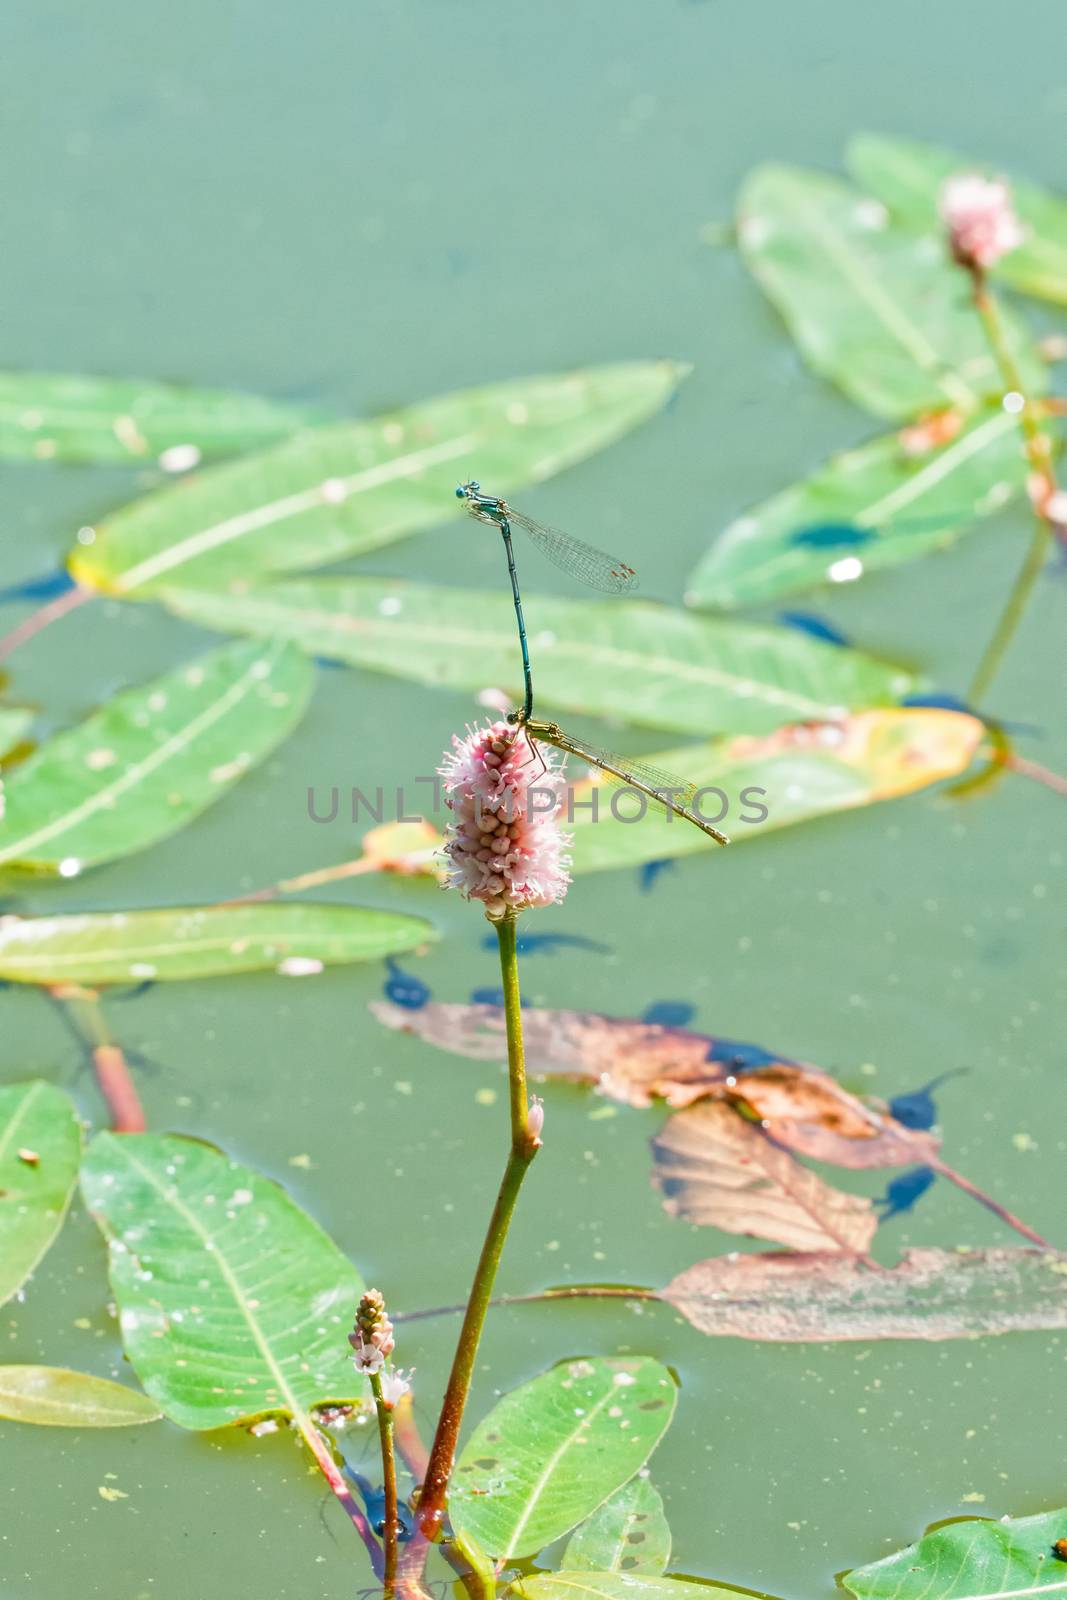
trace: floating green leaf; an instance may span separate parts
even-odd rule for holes
[[[546,1573],[521,1579],[506,1591],[509,1596],[518,1596],[525,1600],[738,1600],[738,1590],[708,1583],[685,1581],[647,1575],[633,1576],[615,1572],[592,1572],[580,1570]]]
[[[641,1469],[670,1422],[676,1401],[675,1383],[667,1369],[653,1359],[595,1359],[564,1362],[505,1396],[477,1428],[458,1460],[448,1510],[456,1529],[475,1538],[491,1557],[505,1561],[533,1554],[574,1527]]]
[[[918,230],[939,234],[943,231],[938,214],[939,195],[945,179],[955,173],[980,171],[989,176],[1002,176],[998,168],[922,142],[862,133],[849,142],[845,160],[856,181],[886,204],[895,221]],[[1029,231],[1025,243],[1001,259],[991,270],[994,276],[1019,292],[1067,305],[1067,199],[1030,182],[1012,178],[1012,196],[1017,213]]]
[[[887,227],[883,208],[838,179],[797,168],[767,165],[750,174],[740,199],[739,242],[747,263],[784,318],[808,362],[861,405],[884,417],[905,418],[925,410],[952,406],[965,411],[977,408],[984,396],[1003,387],[970,300],[966,276],[951,264],[940,240]],[[1013,319],[1007,331],[1029,388],[1043,389],[1046,373],[1032,342]]]
[[[841,1254],[732,1254],[701,1261],[675,1277],[659,1295],[704,1334],[776,1342],[820,1342],[887,1339],[938,1340],[1067,1328],[1067,1254],[1011,1247],[949,1251],[933,1248],[907,1249],[898,1265],[876,1271]]]
[[[103,1378],[66,1369],[27,1365],[0,1366],[0,1418],[39,1425],[84,1428],[116,1427],[147,1423],[158,1419],[162,1414],[159,1408],[142,1392]]]
[[[1024,1518],[958,1521],[935,1529],[917,1543],[879,1561],[849,1572],[840,1582],[860,1600],[942,1600],[991,1600],[1000,1596],[1024,1597],[1047,1592],[1067,1591],[1067,1566],[1053,1554],[1052,1545],[1067,1536],[1067,1508]]]
[[[420,918],[405,914],[343,905],[265,903],[229,906],[184,907],[110,913],[86,913],[46,917],[0,919],[0,978],[10,981],[49,985],[66,982],[93,985],[144,980],[165,981],[220,976],[271,969],[285,976],[312,976],[323,967],[377,959],[415,949],[438,938],[433,925]]]
[[[926,443],[922,425],[883,437],[831,459],[808,478],[771,497],[733,522],[714,542],[690,578],[687,601],[695,606],[726,607],[760,604],[799,589],[900,564],[952,543],[972,522],[1003,507],[1025,486],[1026,466],[1016,418],[1001,409],[985,410],[959,425],[961,431],[940,449]]]
[[[835,812],[905,795],[962,772],[969,766],[985,732],[981,721],[964,713],[921,708],[864,711],[839,723],[787,727],[763,739],[743,737],[663,752],[649,759],[701,786],[697,807],[707,820],[721,825],[735,844],[764,837],[769,831]],[[644,816],[638,793],[580,784],[573,795],[573,860],[575,873],[630,866],[719,848],[696,827],[650,808]],[[579,768],[570,763],[570,782],[574,782]],[[587,805],[597,795],[595,813]]]
[[[123,692],[73,728],[56,734],[6,779],[6,814],[0,828],[0,863],[40,872],[72,875],[87,867],[132,853],[180,829],[220,797],[289,733],[304,711],[314,675],[304,654],[280,640],[226,646],[151,682]]]
[[[346,1338],[363,1285],[358,1273],[323,1231],[275,1183],[197,1140],[173,1136],[100,1134],[86,1153],[81,1180],[86,1203],[109,1240],[109,1267],[125,1349],[145,1390],[171,1420],[197,1431],[244,1422],[271,1412],[302,1418],[317,1403],[361,1400],[367,1384],[348,1363]]]
[[[195,481],[166,489],[119,510],[95,530],[95,541],[72,552],[69,568],[80,583],[115,594],[142,597],[176,582],[210,587],[336,561],[461,514],[453,492],[456,482],[476,471],[499,493],[537,482],[603,448],[663,407],[687,370],[669,361],[612,365],[564,375],[514,380],[450,395],[367,421],[307,430],[270,451],[202,473]]]
[[[51,1084],[39,1080],[0,1088],[0,1305],[17,1292],[43,1256],[61,1227],[77,1175],[81,1142],[80,1130],[70,1099]]]
[[[597,603],[533,595],[525,599],[538,703],[623,720],[630,723],[689,732],[772,730],[784,723],[834,717],[849,708],[891,703],[917,687],[909,673],[856,651],[843,650],[793,630],[703,617],[648,602]],[[165,596],[173,610],[201,625],[293,639],[315,653],[436,686],[477,690],[491,684],[518,689],[519,660],[513,607],[506,596],[371,578],[322,578],[273,585],[241,595],[178,591]]]
[[[0,376],[0,458],[114,463],[150,461],[174,450],[174,469],[192,466],[199,459],[255,448],[279,440],[316,418],[312,412],[250,395],[137,380],[80,375],[4,371]]]
[[[661,1576],[670,1561],[671,1535],[660,1494],[646,1476],[638,1475],[616,1492],[573,1533],[563,1553],[562,1564],[567,1570],[636,1574]]]

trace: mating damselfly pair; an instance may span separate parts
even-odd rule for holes
[[[626,593],[637,586],[636,571],[623,561],[515,511],[504,499],[485,494],[473,479],[455,489],[457,497],[466,501],[471,514],[478,520],[497,528],[503,538],[517,623],[524,678],[524,703],[521,710],[509,714],[508,721],[522,727],[533,748],[539,739],[595,767],[613,781],[632,787],[669,813],[688,821],[723,846],[730,842],[727,836],[693,810],[698,787],[638,758],[612,754],[567,733],[557,723],[533,718],[533,684],[528,641],[511,536],[512,527],[519,527],[552,562],[587,585],[611,593]]]

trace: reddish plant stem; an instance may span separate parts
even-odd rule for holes
[[[94,590],[79,587],[75,587],[39,608],[0,640],[0,660],[4,660],[17,649],[42,631],[53,622],[95,597]]]
[[[146,1119],[128,1064],[121,1049],[110,1036],[102,1011],[99,991],[74,985],[57,985],[50,988],[51,995],[66,1006],[72,1017],[75,1028],[88,1046],[98,1085],[110,1111],[112,1131],[116,1133],[134,1133],[146,1131]]]
[[[1047,1250],[1053,1248],[1048,1241],[989,1195],[937,1157],[928,1159],[927,1164],[940,1175],[952,1182],[991,1211],[1007,1225],[1038,1246]]]
[[[1062,776],[1039,764],[1019,756],[1013,752],[1002,759],[1001,764],[1008,770],[1041,784],[1061,796],[1067,796],[1067,778]]]
[[[429,1462],[429,1453],[419,1433],[414,1414],[410,1392],[399,1400],[394,1409],[393,1421],[396,1446],[408,1470],[415,1481],[421,1483],[425,1478]],[[464,1307],[458,1307],[456,1311],[461,1311]],[[394,1317],[394,1321],[402,1319]]]
[[[108,1105],[111,1116],[112,1132],[125,1134],[144,1132],[147,1124],[137,1091],[122,1050],[114,1044],[99,1044],[92,1049],[92,1057],[98,1085]]]
[[[381,1578],[383,1570],[381,1549],[361,1509],[350,1491],[342,1474],[334,1461],[329,1447],[310,1418],[301,1412],[294,1419],[319,1468],[332,1491],[350,1519],[368,1551],[375,1576]]]

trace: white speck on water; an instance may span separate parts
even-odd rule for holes
[[[189,443],[170,446],[161,452],[158,459],[161,469],[170,473],[182,473],[195,467],[201,462],[201,451],[196,445]]]
[[[87,546],[91,545],[95,542],[96,536],[96,530],[90,526],[83,526],[77,531],[76,540],[80,545]]]

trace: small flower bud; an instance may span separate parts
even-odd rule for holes
[[[541,1135],[544,1124],[544,1105],[540,1097],[534,1096],[530,1102],[527,1119],[527,1126],[535,1145],[540,1146],[541,1142]]]
[[[355,1353],[354,1359],[357,1369],[369,1373],[378,1372],[394,1347],[393,1326],[386,1313],[384,1299],[379,1291],[371,1289],[364,1293],[357,1308],[354,1332],[347,1337]]]
[[[942,188],[940,198],[940,215],[948,230],[950,249],[955,260],[968,269],[986,270],[1026,241],[1026,232],[1014,211],[1010,187],[1004,181],[987,179],[978,173],[959,173],[948,178]]]

